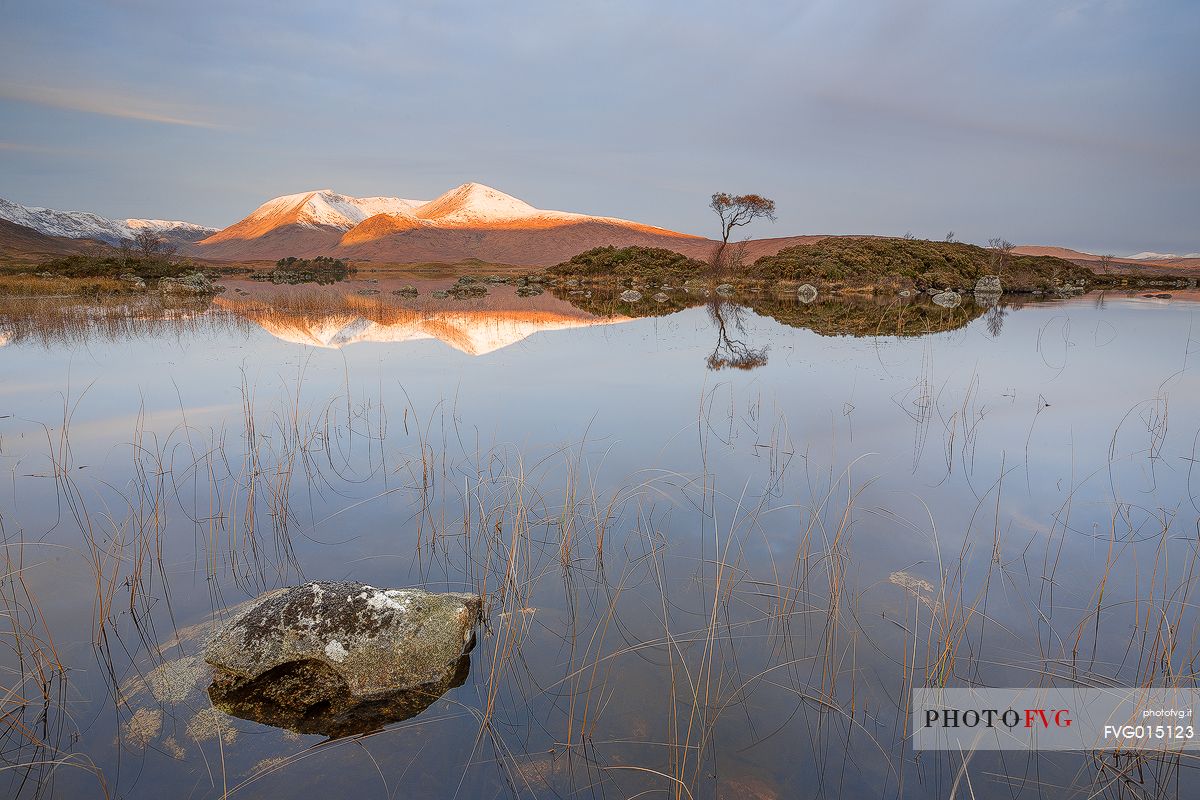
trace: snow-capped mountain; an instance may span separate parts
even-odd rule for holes
[[[1127,256],[1128,259],[1135,260],[1161,260],[1178,258],[1179,256],[1172,254],[1167,254],[1150,251],[1146,251]]]
[[[255,238],[285,225],[298,225],[309,228],[326,227],[347,231],[377,215],[385,215],[408,225],[433,228],[506,226],[516,223],[559,222],[564,223],[592,219],[631,225],[637,224],[625,220],[538,209],[514,197],[478,183],[467,183],[453,189],[430,201],[385,197],[356,198],[325,189],[283,196],[267,201],[245,218],[210,238],[206,244],[241,238]]]
[[[532,223],[540,221],[568,223],[574,221],[592,219],[631,225],[636,223],[609,217],[591,217],[582,214],[538,209],[518,199],[490,187],[476,183],[467,183],[453,189],[415,209],[414,216],[435,227],[463,226],[467,227],[501,225],[516,223]]]
[[[327,189],[284,196],[267,201],[244,219],[196,244],[194,252],[202,256],[231,259],[275,259],[285,256],[339,255],[351,258],[398,262],[443,261],[473,258],[501,263],[552,264],[599,245],[636,245],[678,248],[690,244],[700,248],[709,246],[707,240],[622,219],[542,209],[480,183],[466,183],[428,201],[385,197],[353,198]]]
[[[114,244],[124,239],[131,239],[140,231],[150,229],[177,243],[195,242],[213,233],[218,229],[186,222],[149,219],[136,219],[114,220],[90,212],[62,211],[39,207],[28,207],[0,198],[0,218],[51,236],[79,239],[83,238],[94,239]]]
[[[376,214],[411,212],[425,202],[392,197],[378,197],[356,198],[340,194],[328,189],[307,192],[278,197],[266,202],[244,219],[222,232],[224,233],[243,226],[273,228],[283,224],[297,224],[307,226],[327,226],[346,230]]]
[[[1189,253],[1182,255],[1158,253],[1151,251],[1147,251],[1131,255],[1126,257],[1131,260],[1160,260],[1183,259],[1191,259],[1200,258],[1200,253]]]

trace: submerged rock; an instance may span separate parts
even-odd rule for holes
[[[810,284],[802,284],[797,290],[797,299],[801,302],[807,304],[812,303],[817,297],[818,293],[816,288]]]
[[[191,294],[215,294],[223,291],[223,287],[218,287],[202,272],[194,271],[178,277],[164,277],[159,280],[158,287],[161,292]]]
[[[624,291],[619,295],[619,299],[625,302],[636,302],[642,300],[642,295],[640,291],[629,289]]]
[[[392,294],[403,297],[415,297],[419,295],[419,291],[414,287],[410,285],[405,285],[398,289],[392,291]]]
[[[951,291],[943,291],[933,296],[932,301],[935,304],[944,308],[955,308],[961,303],[961,297],[957,292]]]
[[[517,288],[516,293],[518,297],[530,297],[542,294],[544,290],[538,286],[532,285],[524,285]]]
[[[205,659],[214,671],[209,693],[215,707],[226,713],[298,731],[338,736],[361,732],[420,712],[448,689],[465,679],[466,654],[474,643],[474,628],[480,617],[482,601],[477,594],[433,593],[418,589],[381,589],[354,582],[320,582],[266,593],[220,631],[205,649]]]
[[[442,290],[436,290],[431,292],[431,297],[437,299],[445,299],[449,297],[449,292]]]
[[[477,298],[486,296],[489,292],[485,285],[478,283],[462,283],[460,278],[460,282],[448,290],[449,296],[459,299]]]
[[[1002,287],[999,275],[986,275],[979,278],[973,291],[977,294],[998,294],[1002,292]]]

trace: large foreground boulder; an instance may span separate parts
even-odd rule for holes
[[[230,714],[304,732],[338,736],[377,728],[380,724],[417,714],[447,690],[462,683],[469,665],[465,655],[471,649],[482,603],[478,594],[433,593],[418,589],[381,589],[353,582],[318,582],[263,594],[211,640],[204,654],[215,675],[208,692],[216,707]]]

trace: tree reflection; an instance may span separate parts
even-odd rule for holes
[[[744,308],[715,296],[707,304],[708,313],[718,332],[718,342],[706,361],[708,368],[714,370],[729,368],[751,370],[767,363],[767,347],[754,348],[743,338],[746,333],[744,322]],[[730,335],[733,330],[740,336]]]
[[[1005,319],[1008,313],[1006,308],[999,303],[990,307],[986,312],[985,321],[987,329],[993,338],[998,337],[1002,331]]]

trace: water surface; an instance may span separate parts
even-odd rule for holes
[[[961,777],[962,759],[909,749],[904,710],[912,685],[1192,684],[1197,654],[1194,598],[1200,476],[1193,475],[1200,422],[1200,303],[1185,293],[1164,299],[1114,293],[1015,305],[939,308],[922,299],[798,303],[792,298],[690,298],[622,304],[610,296],[560,291],[523,299],[498,286],[482,301],[398,300],[387,286],[323,287],[317,292],[236,283],[215,301],[163,309],[148,301],[109,311],[79,303],[0,303],[0,510],[7,549],[4,780],[14,796],[266,797],[318,791],[334,796],[450,796],[945,797]],[[330,739],[226,717],[210,709],[199,651],[206,627],[227,608],[279,585],[341,579],[487,593],[489,614],[465,680],[420,714],[367,736]],[[975,753],[966,770],[974,797],[1186,796],[1194,764],[1148,761],[1133,774],[1109,757]]]

